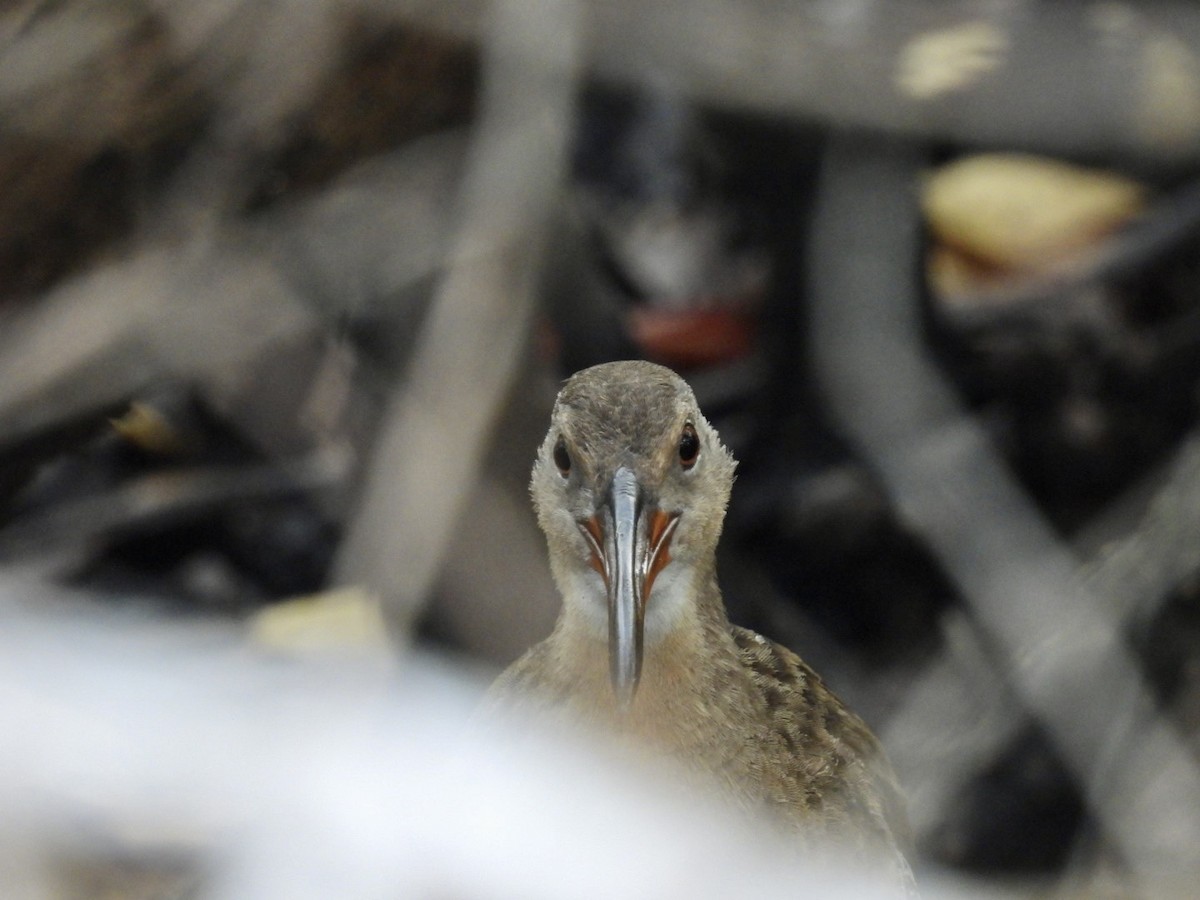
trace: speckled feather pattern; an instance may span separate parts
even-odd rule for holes
[[[832,848],[891,879],[907,896],[916,896],[913,879],[904,856],[909,840],[903,799],[887,758],[874,735],[794,652],[749,630],[730,625],[724,618],[707,622],[688,638],[675,639],[667,654],[648,656],[644,683],[632,710],[621,714],[613,703],[602,646],[589,647],[575,635],[563,633],[536,646],[502,675],[488,695],[490,709],[516,708],[561,717],[561,721],[594,727],[698,772],[749,815],[770,818],[796,836],[798,849]]]
[[[911,840],[903,796],[881,745],[865,723],[839,700],[825,685],[821,678],[792,651],[747,629],[731,626],[731,632],[742,664],[764,701],[769,730],[794,764],[783,773],[791,801],[804,807],[812,818],[821,820],[833,842],[853,852],[895,864],[906,891],[916,890],[904,854]]]

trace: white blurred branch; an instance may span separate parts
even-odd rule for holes
[[[0,699],[0,853],[11,877],[37,884],[37,873],[18,871],[30,843],[80,854],[121,843],[142,854],[189,852],[203,865],[204,896],[215,898],[363,898],[452,896],[470,898],[732,897],[753,884],[756,898],[882,896],[852,876],[801,865],[770,835],[739,826],[718,807],[679,790],[668,775],[620,771],[592,749],[523,729],[521,734],[469,722],[478,688],[428,660],[410,659],[398,672],[341,660],[299,662],[263,657],[234,628],[174,625],[129,614],[98,613],[96,601],[6,578],[0,581]]]

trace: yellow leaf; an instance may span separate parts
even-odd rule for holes
[[[383,614],[377,599],[359,588],[345,588],[315,595],[293,599],[265,608],[257,613],[250,621],[251,636],[255,643],[265,648],[300,655],[322,655],[351,652],[355,654],[371,655],[392,652]]]
[[[1047,269],[1127,223],[1144,208],[1146,190],[1136,181],[1105,171],[1088,169],[1041,157],[1017,154],[984,154],[965,158],[941,168],[926,179],[921,203],[929,225],[936,238],[989,266],[1029,271]]]

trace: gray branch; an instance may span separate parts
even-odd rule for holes
[[[837,417],[886,485],[901,516],[928,543],[969,604],[972,617],[1003,655],[1015,690],[1051,736],[1078,777],[1093,811],[1141,880],[1148,885],[1185,862],[1200,837],[1200,775],[1171,726],[1159,716],[1124,640],[1119,618],[1079,578],[1077,564],[1014,481],[979,426],[966,413],[921,348],[917,294],[916,176],[921,160],[908,148],[844,136],[832,143],[823,176],[810,261],[814,302],[812,341],[820,374]],[[1123,748],[1119,767],[1104,761],[1114,745]]]

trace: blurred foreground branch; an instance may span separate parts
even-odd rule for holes
[[[650,896],[730,897],[752,882],[758,898],[793,897],[799,885],[816,896],[860,898],[879,895],[847,873],[806,870],[765,833],[732,827],[729,815],[676,786],[668,773],[631,773],[606,764],[599,740],[577,745],[527,729],[522,735],[467,723],[478,691],[428,659],[410,658],[400,671],[347,662],[289,661],[261,656],[231,626],[201,628],[107,611],[90,598],[6,578],[0,585],[0,800],[6,813],[0,831],[6,899],[33,900],[59,855],[86,858],[118,847],[140,859],[191,859],[203,874],[198,895],[210,898],[526,897],[531,898]]]

